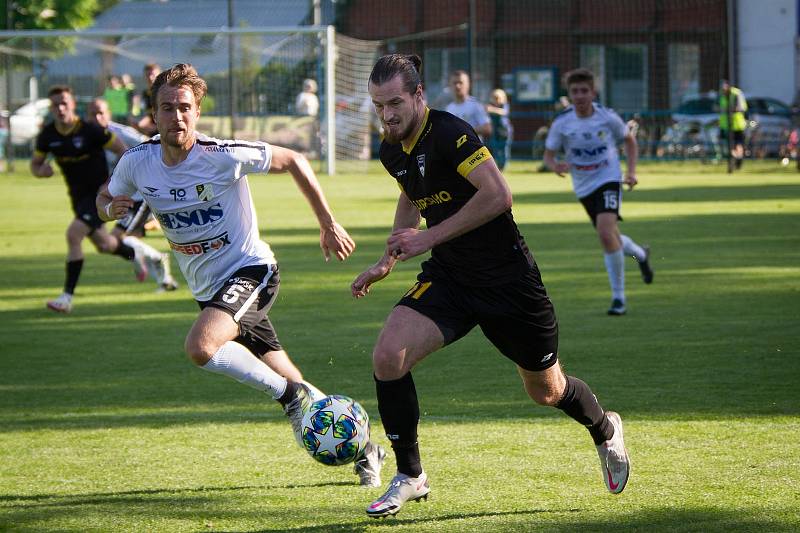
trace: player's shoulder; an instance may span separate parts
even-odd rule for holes
[[[137,145],[130,148],[124,152],[120,162],[122,162],[123,158],[127,158],[142,159],[152,155],[157,152],[160,147],[160,136],[158,135],[144,141]],[[160,154],[158,154],[159,158]]]
[[[553,120],[553,124],[558,123],[564,122],[571,118],[573,118],[575,114],[574,111],[574,106],[570,105],[558,112],[557,112]]]
[[[429,121],[433,128],[435,135],[440,136],[450,133],[465,132],[472,129],[468,122],[453,114],[447,111],[444,111],[431,109],[429,112]]]
[[[599,116],[606,118],[617,119],[621,120],[619,115],[614,109],[605,106],[599,103],[594,103],[595,109]]]
[[[262,149],[269,144],[262,141],[249,141],[237,139],[222,139],[211,137],[197,132],[196,137],[196,141],[201,150],[206,153],[231,153],[239,149]]]

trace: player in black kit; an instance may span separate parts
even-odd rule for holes
[[[430,491],[428,478],[421,465],[417,436],[419,405],[410,369],[427,355],[461,338],[478,325],[492,344],[516,364],[527,393],[537,404],[556,407],[587,427],[596,445],[607,487],[613,494],[623,491],[629,475],[629,459],[624,444],[620,415],[604,411],[585,382],[564,374],[558,362],[558,329],[554,310],[543,285],[538,268],[513,219],[511,191],[488,151],[470,125],[453,115],[427,108],[421,80],[419,57],[394,54],[379,58],[369,78],[369,92],[385,132],[379,159],[401,188],[392,231],[382,258],[355,279],[350,289],[356,298],[366,296],[372,284],[389,275],[395,263],[431,251],[431,258],[423,262],[417,283],[408,290],[389,315],[372,354],[379,412],[396,457],[397,473],[385,493],[366,509],[371,518],[396,514],[406,501],[425,499]],[[426,218],[427,230],[418,229],[422,217]]]
[[[108,148],[120,157],[125,150],[125,145],[109,131],[97,125],[82,120],[75,113],[75,100],[70,88],[66,86],[53,86],[48,93],[51,103],[51,111],[54,121],[45,125],[36,140],[35,150],[30,165],[31,171],[36,177],[45,178],[53,176],[53,169],[46,159],[49,152],[53,155],[66,181],[75,217],[67,228],[66,234],[68,250],[64,291],[58,298],[47,302],[47,307],[55,312],[68,313],[72,310],[72,299],[83,264],[82,240],[88,236],[99,252],[115,254],[133,262],[137,278],[142,281],[147,277],[147,270],[144,257],[134,249],[108,233],[96,210],[95,201],[99,188],[108,178],[108,169],[104,149]]]

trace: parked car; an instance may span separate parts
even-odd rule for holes
[[[33,141],[40,130],[43,123],[49,112],[50,101],[47,97],[25,104],[16,110],[9,118],[11,133],[11,143],[16,146],[28,145]]]
[[[746,96],[748,106],[745,142],[748,153],[753,157],[778,156],[792,129],[792,112],[789,106],[774,98],[751,96]],[[687,98],[670,114],[676,126],[675,130],[686,131],[696,131],[698,125],[703,132],[699,141],[705,144],[708,152],[708,144],[719,142],[718,119],[719,117],[717,92],[709,92]],[[690,139],[676,139],[662,139],[666,142],[691,144],[698,141],[697,137]]]

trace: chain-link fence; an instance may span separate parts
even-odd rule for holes
[[[561,77],[566,71],[583,66],[595,71],[600,102],[616,110],[636,131],[642,157],[669,159],[693,157],[709,160],[721,157],[717,127],[716,92],[721,78],[735,78],[735,50],[729,47],[734,3],[724,0],[438,0],[399,2],[392,0],[348,0],[337,8],[337,31],[357,38],[381,40],[381,52],[417,53],[423,60],[423,75],[430,106],[443,108],[449,100],[448,77],[453,70],[462,69],[471,73],[473,95],[486,104],[493,89],[502,88],[509,96],[513,131],[512,154],[515,158],[540,158],[549,122],[564,105]],[[747,134],[752,154],[777,151],[787,133],[784,125],[758,124],[753,120]]]
[[[208,94],[203,101],[198,130],[215,137],[249,140],[258,139],[297,150],[321,161],[327,170],[333,171],[336,157],[343,160],[369,158],[369,106],[365,106],[366,82],[354,84],[354,77],[366,79],[375,57],[377,44],[344,38],[335,53],[328,45],[336,40],[332,27],[308,27],[295,28],[142,30],[67,32],[17,32],[0,40],[0,65],[4,66],[0,83],[0,101],[4,104],[6,132],[11,131],[6,145],[11,157],[27,157],[36,136],[49,111],[48,88],[54,85],[67,85],[72,88],[81,115],[92,98],[102,97],[108,101],[115,121],[135,125],[148,113],[148,84],[145,72],[154,65],[166,68],[180,62],[192,63],[208,84]],[[335,88],[337,78],[342,80],[340,89]],[[327,142],[332,135],[339,143]]]
[[[617,110],[636,132],[642,157],[666,159],[698,158],[710,161],[722,157],[717,124],[717,88],[721,78],[735,78],[735,51],[729,37],[734,20],[730,0],[339,0],[335,3],[336,38],[323,26],[269,28],[137,30],[66,32],[0,34],[0,95],[6,122],[10,122],[12,154],[24,158],[47,110],[46,91],[52,84],[72,85],[81,105],[102,94],[118,100],[111,78],[129,76],[121,84],[125,97],[117,116],[130,122],[143,115],[144,66],[150,62],[166,67],[181,61],[194,64],[210,86],[199,129],[213,136],[260,139],[294,148],[322,161],[332,171],[337,161],[372,159],[380,136],[365,87],[374,58],[386,52],[418,53],[423,59],[423,76],[430,106],[441,109],[449,102],[449,74],[460,68],[472,77],[472,94],[486,104],[493,89],[501,88],[509,95],[513,159],[541,159],[546,131],[555,114],[565,106],[560,79],[566,71],[583,65],[595,71],[600,102]],[[748,149],[753,156],[779,153],[788,135],[789,117],[778,116],[778,120],[762,121],[751,117],[747,134]],[[302,98],[319,101],[315,113],[297,105],[305,80],[311,80],[317,91]],[[124,3],[129,11],[144,3],[152,10],[152,2]],[[154,27],[172,24],[173,20],[153,21]],[[295,9],[304,12],[310,3],[303,1]],[[290,10],[292,4],[284,1],[281,9]]]

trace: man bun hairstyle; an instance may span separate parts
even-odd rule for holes
[[[421,77],[421,67],[422,61],[420,57],[416,55],[396,54],[389,54],[381,57],[376,63],[373,68],[368,81],[374,85],[382,85],[399,75],[402,77],[404,90],[411,94],[415,93],[418,86],[422,84]]]
[[[179,63],[167,70],[161,72],[156,78],[151,88],[153,96],[155,100],[155,107],[157,107],[159,90],[165,85],[175,87],[188,86],[193,93],[198,108],[203,98],[207,93],[207,84],[198,74],[196,70],[191,64]]]
[[[593,72],[586,68],[578,68],[568,71],[564,76],[564,87],[568,89],[571,84],[578,83],[588,83],[593,89],[595,78]]]

